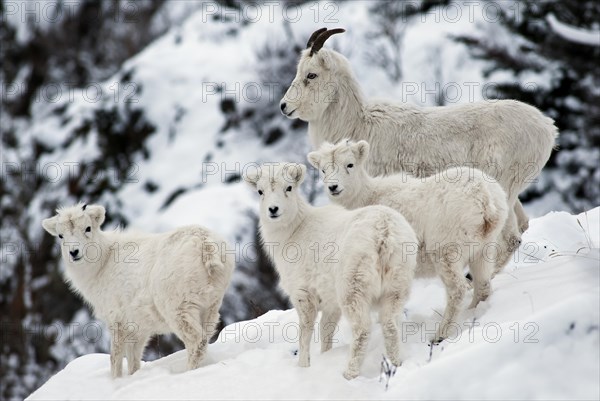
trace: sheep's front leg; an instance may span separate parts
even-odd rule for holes
[[[319,331],[321,344],[321,352],[323,353],[328,351],[332,348],[333,340],[334,333],[341,316],[341,310],[338,308],[331,309],[325,309],[322,314]]]
[[[109,326],[112,332],[111,343],[110,357],[111,367],[111,373],[113,378],[122,377],[122,364],[125,351],[125,331],[122,323],[116,322]]]
[[[513,210],[510,210],[505,224],[500,235],[498,236],[497,240],[499,247],[497,247],[499,251],[497,255],[495,255],[495,269],[493,276],[500,272],[506,265],[516,250],[517,250],[521,243],[521,236],[517,224],[517,218]]]
[[[126,343],[126,351],[125,355],[127,359],[128,365],[128,371],[131,376],[133,374],[140,369],[143,352],[150,336],[143,334],[138,334]]]
[[[514,205],[514,212],[516,216],[517,220],[517,222],[520,233],[524,233],[529,227],[529,219],[519,199],[517,198]]]
[[[317,313],[316,303],[306,291],[301,291],[305,293],[294,298],[296,299],[292,302],[298,314],[299,318],[300,331],[299,340],[299,367],[310,367],[310,342],[313,334],[315,321]]]

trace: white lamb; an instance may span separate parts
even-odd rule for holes
[[[144,348],[152,335],[174,333],[183,341],[188,353],[188,370],[197,368],[204,356],[208,341],[214,332],[219,321],[219,309],[234,267],[234,258],[222,256],[225,243],[221,238],[199,226],[190,226],[160,234],[150,234],[116,231],[104,232],[99,229],[105,218],[105,209],[98,205],[78,205],[57,210],[56,216],[43,220],[42,225],[51,235],[59,237],[65,266],[64,275],[71,288],[82,296],[93,310],[96,316],[107,323],[111,332],[111,372],[113,377],[121,377],[123,356],[127,358],[129,373],[133,374],[139,369]]]
[[[377,204],[388,206],[402,213],[415,230],[420,246],[416,276],[440,275],[447,291],[447,306],[434,341],[439,341],[447,336],[448,325],[454,321],[467,288],[463,270],[468,262],[474,283],[474,296],[470,307],[474,307],[489,296],[491,288],[490,282],[494,269],[494,255],[497,251],[496,239],[500,233],[507,217],[508,209],[506,195],[500,185],[479,170],[463,167],[447,170],[427,178],[416,178],[404,173],[383,177],[371,177],[365,168],[370,147],[366,141],[353,142],[343,141],[335,145],[324,143],[319,150],[308,154],[308,159],[312,165],[323,171],[328,195],[333,202],[350,209],[354,209]]]
[[[439,107],[421,107],[379,99],[370,100],[365,97],[347,59],[338,52],[322,47],[329,36],[345,31],[341,29],[328,30],[323,28],[313,33],[300,57],[296,76],[281,102],[281,111],[289,118],[299,118],[308,122],[308,132],[314,151],[325,141],[336,143],[343,139],[368,140],[372,156],[366,167],[372,175],[385,175],[403,171],[422,177],[459,165],[475,167],[496,178],[507,194],[510,210],[502,240],[502,252],[497,263],[501,267],[506,263],[520,242],[520,235],[528,226],[528,219],[517,197],[538,175],[549,158],[558,133],[552,119],[546,117],[535,107],[513,100],[495,100]]]
[[[310,365],[310,343],[317,312],[322,309],[320,328],[321,352],[331,349],[333,333],[341,313],[351,322],[353,335],[350,358],[343,377],[350,379],[357,376],[364,357],[370,332],[370,309],[377,304],[379,308],[379,319],[384,333],[386,354],[395,365],[400,365],[398,321],[408,295],[416,263],[417,245],[414,231],[400,214],[386,206],[373,206],[351,211],[335,205],[316,207],[309,205],[297,192],[305,177],[306,166],[293,163],[265,165],[255,171],[247,171],[244,178],[260,194],[260,230],[265,249],[274,262],[280,277],[280,286],[287,293],[299,316],[300,327],[299,350],[299,366],[306,367]]]

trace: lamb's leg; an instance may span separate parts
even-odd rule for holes
[[[188,361],[187,368],[190,370],[198,368],[205,354],[208,342],[206,334],[200,321],[200,311],[194,307],[184,307],[178,311],[176,322],[177,328],[176,333],[184,343],[188,354]]]
[[[204,315],[203,322],[204,330],[209,341],[216,332],[219,325],[220,320],[220,316],[219,311],[221,304],[221,300],[214,302],[206,311]]]
[[[343,375],[347,380],[351,380],[359,375],[360,370],[364,357],[370,334],[371,319],[370,318],[370,306],[366,300],[354,299],[349,302],[343,304],[343,312],[350,322],[352,327],[353,340],[351,348],[350,358],[346,369]]]
[[[300,291],[301,294],[293,299],[292,303],[298,313],[300,329],[299,342],[299,367],[310,367],[310,343],[314,330],[314,326],[317,313],[316,303],[306,291]]]
[[[468,308],[475,308],[479,302],[484,301],[488,298],[491,292],[491,278],[494,268],[492,261],[487,259],[479,249],[472,259],[469,264],[471,273],[473,278],[473,282],[474,292],[472,301]]]
[[[341,316],[341,310],[336,307],[329,309],[324,309],[320,323],[320,329],[321,353],[329,351],[332,347],[333,341],[333,337],[336,328]]]
[[[496,257],[495,266],[493,276],[500,272],[509,261],[511,257],[521,243],[521,237],[517,225],[517,218],[513,210],[509,210],[508,217],[506,223],[501,233],[497,239],[495,248],[498,250]]]
[[[130,375],[131,375],[140,369],[143,352],[150,336],[141,333],[134,337],[132,342],[128,342],[126,345],[126,356],[128,364],[128,371]]]
[[[124,329],[123,324],[119,322],[116,322],[110,325],[110,329],[112,334],[111,339],[110,361],[111,365],[111,373],[113,378],[122,377],[122,367],[123,359],[125,351],[125,339],[126,333]]]
[[[384,337],[386,353],[391,362],[397,366],[401,365],[400,351],[399,332],[398,322],[403,310],[404,305],[408,296],[408,289],[404,290],[384,294],[381,302],[381,306],[379,314],[379,319],[382,329]]]
[[[441,341],[448,336],[447,330],[452,322],[454,322],[467,289],[467,284],[463,275],[462,268],[462,262],[458,262],[451,261],[442,257],[439,274],[445,286],[447,297],[447,305],[440,325],[432,342],[436,343]]]
[[[519,199],[517,199],[514,205],[514,211],[517,218],[517,222],[520,233],[524,233],[529,227],[529,219]]]

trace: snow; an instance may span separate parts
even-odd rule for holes
[[[598,399],[600,395],[600,310],[600,207],[576,216],[563,212],[551,213],[531,221],[522,245],[507,268],[493,280],[493,296],[474,310],[463,312],[457,334],[434,348],[430,358],[427,342],[444,306],[444,289],[438,280],[417,280],[406,308],[402,336],[404,362],[391,379],[387,392],[379,377],[383,343],[380,328],[374,324],[366,359],[359,378],[348,382],[341,376],[349,350],[350,328],[343,318],[336,334],[334,348],[326,354],[320,354],[318,340],[312,342],[311,368],[297,367],[297,317],[295,311],[270,311],[257,319],[228,325],[209,348],[203,366],[194,371],[185,372],[186,352],[182,351],[152,362],[146,362],[136,374],[114,380],[110,379],[109,356],[105,354],[91,354],[76,359],[30,396],[27,400],[111,399],[437,399]]]
[[[270,92],[262,80],[261,69],[273,60],[259,60],[259,51],[267,44],[288,44],[288,30],[296,43],[303,45],[312,31],[322,26],[347,28],[346,34],[333,36],[326,44],[347,56],[367,96],[383,96],[426,106],[434,105],[439,89],[448,96],[447,103],[465,103],[486,98],[485,84],[518,81],[542,86],[554,77],[550,71],[516,77],[497,74],[484,77],[485,63],[469,56],[467,47],[452,40],[451,35],[470,35],[486,27],[496,28],[486,36],[512,42],[515,50],[521,44],[498,24],[487,23],[483,4],[461,3],[463,18],[433,14],[408,22],[401,52],[402,80],[391,81],[385,67],[374,65],[368,51],[372,43],[368,33],[379,27],[369,9],[374,3],[365,1],[308,3],[299,6],[273,2],[262,8],[263,18],[239,23],[239,11],[222,8],[217,20],[197,10],[212,3],[169,1],[153,23],[157,32],[168,26],[174,26],[125,63],[118,73],[100,84],[92,83],[86,88],[63,88],[62,96],[53,102],[40,95],[32,107],[32,121],[12,120],[10,130],[18,131],[19,151],[0,152],[3,165],[17,166],[36,149],[29,144],[39,142],[52,150],[36,160],[45,183],[28,206],[29,233],[40,242],[44,234],[38,223],[50,213],[45,204],[85,201],[105,204],[109,215],[123,215],[131,227],[157,232],[188,224],[200,224],[215,230],[241,249],[254,240],[255,195],[242,183],[231,183],[222,178],[225,172],[241,171],[250,163],[269,161],[304,161],[309,148],[305,129],[292,131],[273,103],[268,106],[277,116],[263,123],[283,129],[285,136],[267,147],[252,124],[223,130],[227,117],[220,109],[220,101],[233,95],[238,113],[251,104],[240,89],[257,82],[262,88],[262,103]],[[469,356],[476,344],[449,343],[435,349],[433,362],[427,364],[428,348],[418,340],[407,341],[407,361],[392,381],[389,393],[383,393],[376,379],[382,349],[377,331],[361,379],[347,384],[340,376],[347,353],[348,335],[339,334],[340,345],[327,356],[315,353],[311,370],[296,369],[292,354],[296,342],[282,340],[282,329],[277,329],[274,343],[259,343],[266,354],[254,361],[256,344],[227,342],[212,345],[205,370],[177,375],[170,374],[184,366],[184,352],[148,364],[133,378],[109,381],[106,355],[90,355],[73,361],[71,382],[62,371],[34,396],[38,398],[141,398],[144,390],[156,397],[257,398],[331,398],[438,397],[456,380],[442,376],[448,372],[443,363],[451,352]],[[79,177],[91,163],[103,160],[98,142],[103,136],[93,127],[86,136],[73,134],[99,111],[141,109],[145,119],[157,128],[145,141],[149,157],[132,159],[132,175],[119,182],[117,193],[104,192],[96,198],[77,199],[69,192],[68,179]],[[535,318],[530,305],[544,288],[513,288],[515,277],[527,281],[545,274],[519,259],[494,282],[499,289],[492,300],[503,299],[512,307],[497,306],[476,311],[479,322],[500,314],[503,334],[518,320]],[[248,315],[249,293],[264,291],[252,263],[239,264],[225,300],[224,320],[227,324]],[[444,295],[438,282],[418,282],[407,313],[412,321],[432,323],[444,305]],[[38,13],[49,10],[51,1],[10,2],[19,8],[7,10],[7,23],[17,28],[18,42],[29,41],[32,28],[47,29],[33,14],[23,20],[23,12],[31,9]],[[49,351],[62,364],[84,353],[104,351],[109,342],[90,343],[77,336],[63,338]],[[453,374],[461,377],[453,396],[476,394],[492,380],[462,364]],[[539,216],[551,210],[568,210],[563,194],[554,191],[524,206],[530,216]],[[580,276],[570,276],[554,263],[566,257],[550,257],[539,266],[578,291]],[[253,322],[228,327],[242,329],[256,323],[295,322],[294,311],[270,313]],[[81,309],[64,327],[96,323],[86,309]],[[572,238],[581,238],[571,216],[559,214],[556,226],[573,228]],[[597,162],[598,149],[574,152],[569,156]],[[0,272],[0,279],[14,276],[15,261],[10,259]],[[526,370],[513,368],[510,361],[500,379],[521,375]],[[271,84],[285,86],[292,81],[275,75]],[[98,101],[89,100],[98,84],[104,97]],[[300,378],[310,385],[305,389],[291,392]],[[437,392],[430,383],[438,379],[448,383]],[[54,165],[61,167],[59,181],[51,181]],[[245,385],[219,389],[233,378]],[[314,201],[319,205],[329,202],[321,190]],[[213,85],[223,85],[230,93],[212,93]],[[597,388],[581,385],[586,394],[597,394]],[[183,192],[172,203],[165,202],[177,191]],[[155,192],[144,189],[149,181],[157,186]],[[28,71],[22,70],[16,82],[21,84]],[[497,356],[510,350],[485,350]],[[332,386],[315,387],[325,378]],[[152,383],[174,389],[171,394]],[[533,241],[544,242],[548,232]],[[296,21],[293,8],[297,8],[301,17]],[[9,228],[7,238],[18,238]],[[480,342],[479,347],[501,347]],[[473,19],[466,13],[474,5]],[[103,171],[111,178],[117,171]],[[9,119],[2,119],[1,124],[7,127]],[[553,280],[538,281],[550,286]],[[517,356],[526,350],[515,348]],[[42,279],[31,284],[43,285]],[[534,360],[540,356],[526,354]],[[573,180],[567,176],[556,179]]]
[[[553,31],[564,39],[574,43],[593,46],[600,46],[600,30],[588,30],[566,24],[557,19],[555,15],[551,14],[546,18]]]

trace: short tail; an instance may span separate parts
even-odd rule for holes
[[[378,258],[382,276],[387,274],[395,247],[400,238],[396,238],[390,219],[386,215],[386,218],[380,220],[379,224],[376,225],[376,234],[375,238],[377,249]]]
[[[501,212],[495,204],[494,199],[487,186],[480,182],[477,186],[478,197],[476,197],[480,204],[483,216],[483,220],[479,231],[482,238],[487,238],[491,233],[497,229],[501,221]]]
[[[230,262],[226,257],[225,250],[221,248],[227,245],[223,241],[222,243],[216,242],[207,242],[204,243],[202,255],[202,261],[208,277],[208,283],[217,286],[223,285],[228,275],[227,272],[233,269],[227,268]]]

